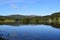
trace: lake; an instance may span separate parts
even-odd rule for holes
[[[55,26],[49,25],[40,24],[40,25],[29,24],[27,25],[20,25],[16,26],[10,25],[0,25],[0,37],[1,37],[7,40],[60,40],[60,28],[59,27],[60,25],[56,26],[55,24]]]

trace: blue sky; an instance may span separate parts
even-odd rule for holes
[[[60,12],[60,0],[0,0],[0,15],[10,15],[14,14],[27,15],[49,15],[55,12]]]

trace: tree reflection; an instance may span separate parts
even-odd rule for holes
[[[56,23],[43,23],[43,25],[48,25],[54,27],[52,28],[56,28],[60,29],[60,24]]]
[[[60,30],[60,24],[56,24],[52,23],[51,26],[55,28],[59,28]]]
[[[37,23],[33,25],[39,25],[44,24],[42,25],[47,25],[51,26],[55,28],[60,28],[60,24],[58,22],[54,23],[54,22],[51,23],[45,22],[41,23]],[[5,25],[16,26],[25,25],[29,25],[27,24],[23,24],[22,22],[22,24],[18,22],[19,23],[0,23],[0,25]],[[30,22],[30,24],[31,24],[31,23]]]
[[[16,26],[25,25],[29,24],[27,23],[23,24],[25,23],[15,22],[14,23],[12,22],[8,23],[0,23],[0,25],[5,25]]]

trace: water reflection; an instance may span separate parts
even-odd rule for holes
[[[60,29],[60,24],[51,24],[52,27]]]
[[[15,26],[19,26],[21,24],[19,23],[13,23],[9,22],[11,23],[0,23],[0,25],[8,25]]]
[[[56,28],[60,29],[60,24],[56,23],[43,23],[43,25],[48,25],[54,28]]]
[[[17,22],[13,23],[12,22],[8,23],[0,23],[0,25],[5,25],[16,26],[25,25],[29,25],[27,24],[28,23],[24,24]]]
[[[42,25],[40,24],[44,25],[48,25],[51,26],[55,28],[59,28],[60,30],[60,24],[56,23],[57,24],[53,23],[46,23],[34,24],[26,24],[14,23],[0,23],[0,25],[6,25],[15,26],[26,25]]]
[[[7,32],[4,30],[0,30],[0,40],[13,40],[13,38],[17,36],[17,32],[13,31],[9,32],[11,31]]]
[[[20,26],[23,25],[23,24],[20,24],[20,23],[14,23],[14,24],[12,23],[7,24],[5,23],[5,24],[2,23],[2,24],[0,24],[0,25],[12,25],[8,27],[7,26],[0,26],[0,38],[1,40],[40,40],[40,39],[46,38],[46,39],[51,37],[51,39],[54,37],[55,38],[58,39],[60,36],[59,34],[60,34],[59,30],[54,29],[53,28],[59,28],[60,29],[60,24],[54,24],[54,23],[43,23],[43,24],[30,24],[29,26],[25,26],[26,24],[24,24],[24,26]],[[19,27],[13,27],[13,26],[19,26]],[[50,36],[53,35],[53,37]],[[47,36],[47,38],[45,36]],[[32,26],[35,25],[35,26]],[[43,25],[43,26],[40,26]],[[50,27],[53,27],[53,28]],[[45,25],[47,25],[45,26]],[[48,26],[46,27],[46,26]],[[11,26],[12,26],[12,27]],[[45,27],[44,27],[45,26]],[[55,30],[56,30],[56,31]],[[56,33],[57,32],[57,33]],[[56,36],[56,37],[55,37]]]
[[[5,39],[1,37],[0,36],[0,40],[7,40]]]
[[[32,36],[31,37],[30,36],[22,36],[20,35],[21,37],[16,38],[17,33],[16,32],[10,32],[10,33],[7,33],[6,31],[2,31],[2,30],[0,30],[0,40],[40,40],[40,38],[35,36],[35,38],[32,37]],[[25,35],[27,35],[26,33]],[[6,34],[5,33],[6,32]],[[3,32],[3,33],[2,33]],[[7,34],[7,35],[6,35]]]

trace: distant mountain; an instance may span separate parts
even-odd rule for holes
[[[4,16],[9,19],[9,18],[12,19],[19,19],[26,16],[21,15],[10,15],[8,16]]]
[[[11,15],[7,16],[0,16],[0,18],[9,19],[18,19],[23,17],[25,16],[19,15]]]
[[[57,13],[54,13],[51,15],[42,16],[30,15],[29,16],[25,15],[18,15],[18,14],[5,16],[0,16],[0,18],[9,19],[16,19],[25,18],[29,17],[27,18],[36,17],[48,18],[53,17],[53,18],[56,17],[60,17],[60,12],[55,12]]]

